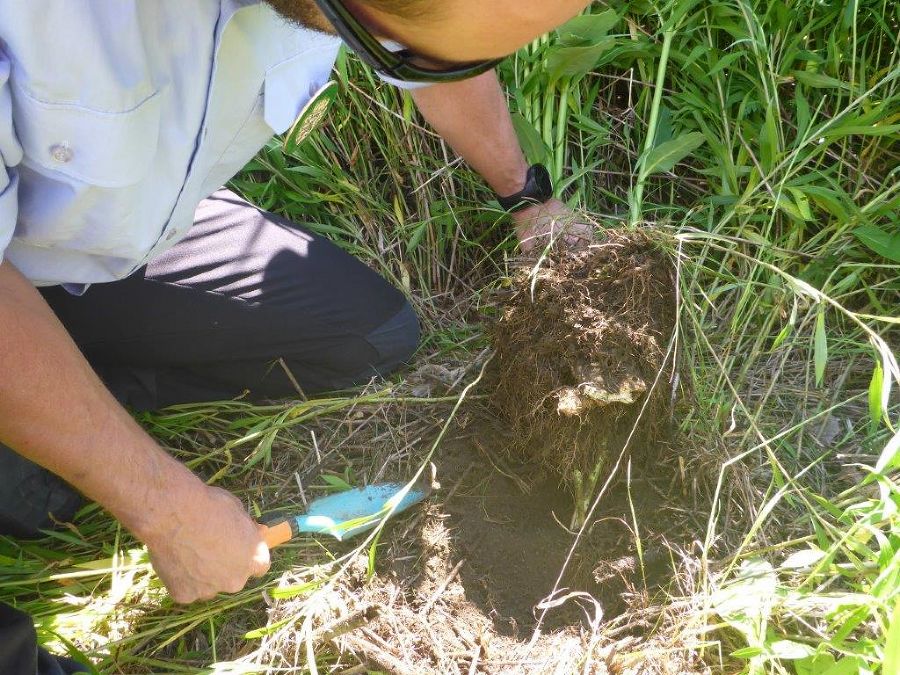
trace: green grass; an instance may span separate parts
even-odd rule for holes
[[[671,248],[679,269],[679,452],[705,525],[693,550],[678,552],[683,562],[670,610],[663,609],[656,633],[671,649],[708,663],[713,671],[810,675],[900,672],[900,452],[897,350],[900,292],[900,6],[888,0],[684,2],[658,4],[639,1],[600,6],[565,29],[528,47],[501,66],[523,145],[531,158],[553,166],[564,198],[604,220],[655,229]],[[250,199],[325,234],[365,260],[412,296],[426,327],[424,353],[465,359],[485,346],[479,328],[482,291],[501,280],[514,243],[487,190],[418,119],[408,96],[386,86],[352,60],[342,56],[336,73],[343,93],[325,130],[288,155],[274,140],[232,184]],[[89,511],[73,530],[28,545],[0,538],[0,598],[33,612],[43,640],[81,652],[104,672],[202,672],[242,672],[233,659],[260,649],[263,606],[257,590],[189,608],[172,608],[135,543],[102,513]],[[339,429],[346,412],[362,403],[350,396],[310,404],[254,407],[239,402],[188,407],[142,418],[148,428],[208,476],[239,492],[249,505],[265,508],[285,482],[271,462],[301,463],[313,450],[308,428]],[[277,568],[303,578],[310,566],[328,559],[328,553],[308,542],[277,558]],[[358,457],[334,458],[333,473],[353,481],[366,464]],[[651,656],[639,646],[631,648],[636,662]],[[375,393],[375,406],[391,395]]]

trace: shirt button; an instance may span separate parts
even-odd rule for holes
[[[53,160],[60,163],[67,163],[72,160],[75,153],[67,141],[62,142],[50,145],[49,152]]]

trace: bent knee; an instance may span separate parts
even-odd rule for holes
[[[391,372],[401,365],[410,361],[418,347],[421,333],[418,319],[410,303],[406,301],[401,309],[389,319],[367,335],[365,340],[377,351],[377,357],[372,366],[379,374],[385,375]]]

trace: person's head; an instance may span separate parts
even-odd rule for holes
[[[393,40],[438,66],[492,60],[502,58],[563,23],[584,8],[587,0],[331,0],[330,4],[343,8],[376,37]],[[333,31],[331,24],[322,13],[316,0],[270,0],[269,4],[288,19],[322,30]]]

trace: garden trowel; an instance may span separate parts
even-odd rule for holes
[[[393,510],[393,514],[397,514],[422,501],[431,491],[427,488],[399,483],[387,483],[352,489],[311,501],[306,514],[277,518],[260,526],[265,540],[270,549],[285,543],[302,533],[315,534],[329,534],[341,541],[375,528],[383,518]]]

